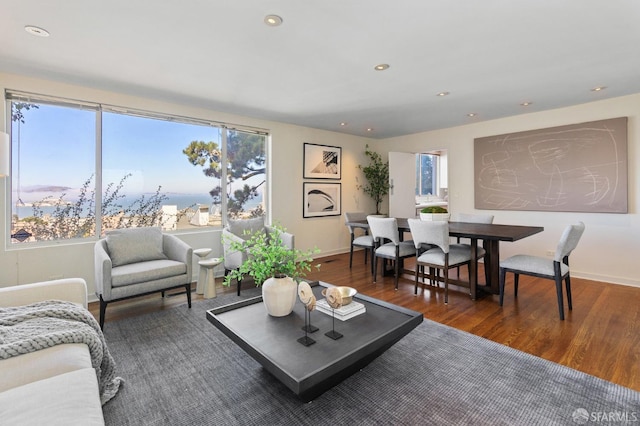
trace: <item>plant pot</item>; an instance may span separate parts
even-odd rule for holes
[[[280,317],[288,315],[292,312],[297,299],[297,284],[293,279],[287,276],[275,276],[267,279],[262,285],[262,292],[263,302],[269,315],[276,317]]]
[[[423,221],[448,221],[450,216],[450,213],[422,213],[421,211],[420,215],[420,219]]]

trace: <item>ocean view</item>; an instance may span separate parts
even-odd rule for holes
[[[215,211],[215,206],[211,205],[212,199],[209,194],[190,194],[169,193],[165,194],[167,198],[162,204],[165,205],[176,205],[179,211],[180,210],[190,207],[206,206],[209,207],[211,212]],[[24,199],[27,197],[22,197],[24,204],[16,207],[14,201],[12,211],[13,214],[18,214],[18,217],[23,218],[33,216],[33,209],[32,204],[44,198],[34,199]],[[136,194],[126,195],[122,198],[118,200],[118,204],[126,208],[144,195],[147,201],[154,193],[147,193],[145,194]],[[245,206],[245,210],[250,210],[262,202],[262,194],[260,194]],[[40,206],[44,214],[51,214],[55,210],[55,206]],[[76,200],[68,199],[71,204]]]

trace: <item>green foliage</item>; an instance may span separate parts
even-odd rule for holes
[[[264,138],[259,135],[231,131],[228,135],[227,146],[227,182],[231,184],[237,181],[244,181],[254,176],[265,174],[265,167]],[[202,167],[204,175],[221,180],[221,171],[222,154],[219,145],[215,142],[193,141],[183,151],[192,165]],[[241,189],[231,190],[232,185],[228,185],[229,188],[227,210],[229,217],[234,218],[240,217],[246,203],[259,195],[257,189],[266,181],[262,180],[258,185],[250,186],[245,184]],[[221,194],[222,189],[219,184],[209,191],[214,204],[220,204],[222,199]],[[252,212],[252,216],[256,216],[256,212]]]
[[[429,206],[422,209],[421,208],[421,213],[448,213],[447,209],[441,206]]]
[[[313,260],[312,254],[319,253],[318,249],[303,251],[296,249],[289,249],[283,245],[281,234],[286,230],[277,224],[269,235],[263,232],[256,232],[247,239],[240,242],[234,240],[229,242],[232,252],[240,251],[247,252],[248,258],[239,269],[231,271],[225,278],[224,285],[230,285],[233,280],[241,280],[247,275],[252,277],[257,286],[262,284],[267,278],[283,275],[288,276],[298,281],[311,270]],[[315,268],[321,267],[318,263]]]
[[[95,234],[96,226],[95,203],[95,190],[91,190],[93,175],[83,183],[78,197],[75,202],[70,202],[65,199],[66,193],[61,194],[57,199],[51,197],[47,197],[33,204],[33,216],[22,219],[26,231],[31,233],[37,241],[90,237]],[[131,174],[126,174],[118,184],[110,183],[106,187],[102,200],[102,207],[101,211],[103,222],[102,231],[119,228],[136,227],[162,226],[162,205],[168,197],[161,193],[160,185],[154,194],[145,198],[145,194],[127,206],[122,205],[122,199],[126,196],[120,193]],[[54,206],[54,211],[48,215],[44,213],[43,206]],[[178,212],[177,221],[186,214],[189,207]]]
[[[358,165],[358,169],[362,170],[367,182],[366,184],[361,184],[357,186],[357,189],[362,189],[364,193],[370,196],[376,202],[376,214],[380,214],[380,207],[384,197],[389,193],[389,163],[383,161],[381,156],[376,152],[370,150],[368,145],[366,145],[365,154],[369,159],[369,166]]]

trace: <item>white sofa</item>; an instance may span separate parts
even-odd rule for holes
[[[96,371],[92,368],[89,350],[86,344],[63,344],[6,359],[0,361],[0,424],[14,425],[104,425]],[[71,278],[10,287],[0,288],[0,307],[20,306],[46,300],[61,300],[70,301],[87,308],[87,290],[85,280],[77,278]]]

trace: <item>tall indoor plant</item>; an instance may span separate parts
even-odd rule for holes
[[[369,164],[365,166],[359,164],[358,167],[363,173],[367,183],[357,185],[357,189],[362,189],[364,193],[370,196],[376,202],[376,214],[380,214],[380,209],[383,199],[389,192],[389,166],[388,162],[384,162],[379,154],[369,149],[368,145],[365,146],[365,154],[369,159]]]
[[[230,285],[233,279],[241,280],[248,275],[252,277],[257,286],[262,286],[263,300],[269,314],[273,316],[284,316],[290,314],[296,301],[297,289],[297,282],[311,270],[313,260],[312,255],[320,251],[316,249],[304,251],[296,249],[290,249],[283,245],[281,235],[286,230],[279,225],[274,225],[271,232],[257,232],[249,236],[245,241],[230,241],[230,251],[245,251],[248,259],[237,269],[230,272],[224,279],[224,285]]]

